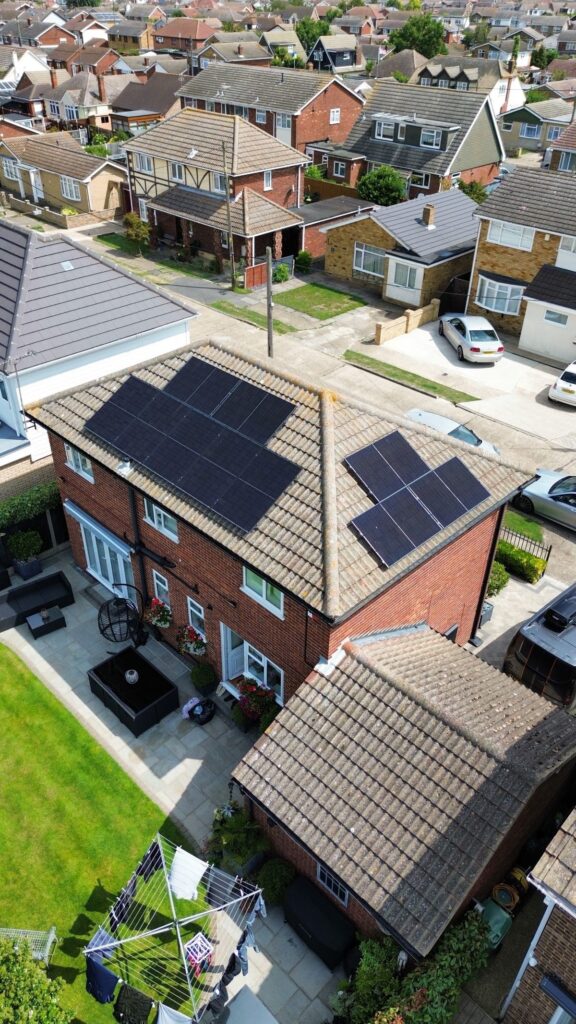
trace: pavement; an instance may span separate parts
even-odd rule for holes
[[[520,625],[567,588],[567,583],[550,576],[546,573],[538,583],[533,584],[511,577],[502,592],[488,599],[494,608],[492,619],[481,628],[480,633],[482,644],[472,649],[479,656],[497,669],[501,669],[507,649]],[[574,573],[570,582],[574,582]]]

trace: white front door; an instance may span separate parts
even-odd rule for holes
[[[31,182],[34,203],[44,199],[44,191],[40,173],[36,170],[30,169],[29,173]]]
[[[292,145],[292,119],[291,115],[283,113],[278,113],[276,116],[276,129],[275,134],[277,139],[287,145]]]
[[[129,598],[131,593],[122,585],[127,584],[133,585],[133,575],[130,560],[108,543],[97,533],[84,524],[80,524],[88,570],[95,578],[110,590]]]
[[[226,679],[233,679],[244,673],[244,639],[228,627],[223,626],[224,643],[223,647],[224,655],[224,674]]]

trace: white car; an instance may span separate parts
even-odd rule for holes
[[[482,439],[470,428],[451,419],[437,414],[414,408],[407,412],[406,416],[414,422],[422,424],[443,434],[463,441],[481,450],[495,454],[499,454],[499,449],[488,441]]]
[[[492,325],[486,318],[477,316],[469,316],[461,314],[445,314],[439,318],[439,333],[446,338],[455,349],[460,361],[464,360],[479,363],[493,363],[500,359],[504,352],[504,347]]]
[[[548,397],[550,401],[576,406],[576,360],[568,365],[565,369],[551,386],[549,390]]]

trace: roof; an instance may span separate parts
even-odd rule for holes
[[[432,77],[436,77],[445,71],[452,78],[463,77],[471,81],[477,82],[477,86],[480,91],[489,92],[497,82],[507,79],[516,75],[515,70],[512,75],[507,69],[505,62],[495,59],[476,58],[463,55],[456,57],[438,55],[418,68],[412,76],[412,83],[417,83],[426,71]]]
[[[530,874],[530,879],[537,887],[557,898],[560,903],[572,913],[576,913],[576,809],[567,818],[560,827]]]
[[[71,52],[68,58],[73,57],[73,63],[85,66],[95,66],[104,58],[115,52],[106,47],[70,47]],[[64,55],[57,54],[52,50],[50,54],[50,59],[62,59]],[[116,54],[117,58],[121,55]]]
[[[2,139],[0,144],[23,163],[42,170],[66,175],[81,181],[85,181],[91,178],[104,167],[126,174],[123,166],[114,164],[112,168],[107,159],[86,154],[81,145],[66,133],[49,133],[40,137],[28,138],[10,138]]]
[[[145,82],[130,82],[122,92],[117,95],[112,104],[114,110],[129,111],[141,109],[157,113],[166,113],[177,101],[176,91],[181,83],[178,76],[166,73],[154,74]]]
[[[472,890],[539,784],[576,755],[576,720],[462,648],[422,624],[345,643],[343,651],[309,677],[232,773],[234,779],[377,915],[384,926],[419,955],[429,953]]]
[[[563,269],[547,264],[542,266],[524,292],[524,298],[534,300],[569,309],[576,310],[576,273],[569,270]]]
[[[222,42],[210,40],[205,47],[196,51],[196,55],[200,55],[205,53],[209,49],[216,53],[221,60],[229,62],[240,62],[250,60],[271,60],[271,55],[269,51],[258,43],[248,40],[246,41]]]
[[[367,99],[362,117],[356,122],[346,141],[346,147],[364,154],[368,160],[380,164],[389,164],[398,169],[413,170],[441,174],[446,171],[465,139],[476,117],[487,100],[487,96],[471,91],[425,89],[417,85],[400,84],[392,80],[376,80],[372,94]],[[457,125],[458,130],[451,132],[446,151],[431,150],[378,140],[371,137],[373,117],[381,112],[393,112],[395,116],[426,119],[429,123],[436,122]]]
[[[477,235],[477,222],[473,216],[477,205],[458,188],[430,195],[422,194],[414,199],[387,207],[376,207],[370,215],[372,220],[394,236],[403,248],[419,257],[427,265],[461,252],[474,249]],[[431,230],[422,221],[423,208],[429,205],[433,206],[435,213],[435,226]]]
[[[576,176],[564,173],[517,167],[488,197],[477,212],[477,216],[488,219],[496,219],[524,225],[559,234],[576,234]]]
[[[552,149],[557,150],[576,150],[576,122],[575,122],[564,130],[557,140],[552,143]]]
[[[336,81],[353,96],[353,91],[341,79],[330,74],[278,68],[230,67],[221,63],[213,63],[188,81],[178,91],[179,96],[213,100],[218,98],[225,102],[229,97],[236,104],[275,110],[281,112],[298,113],[324,89]],[[361,102],[359,97],[358,109],[360,110]]]
[[[556,99],[551,99],[527,104],[521,110],[528,110],[540,119],[544,121],[552,121],[569,123],[573,113],[573,104],[570,103],[560,98]]]
[[[426,64],[427,58],[414,49],[405,49],[397,53],[391,53],[378,62],[373,73],[375,78],[384,78],[391,77],[394,72],[399,72],[410,77],[416,69]]]
[[[14,372],[10,360],[16,360],[19,371],[61,359],[190,318],[194,314],[156,289],[60,235],[53,235],[44,239],[33,232],[0,221],[0,276],[3,286],[0,302],[0,362],[4,364],[5,372]]]
[[[298,226],[301,222],[301,218],[296,212],[285,208],[249,188],[244,188],[233,200],[230,205],[232,233],[248,237],[257,236],[285,228]],[[228,231],[227,212],[227,203],[225,199],[212,195],[204,190],[196,190],[176,185],[147,202],[149,208],[177,215],[184,219],[205,224],[224,232]]]
[[[119,36],[126,36],[138,38],[146,32],[149,26],[144,22],[126,20],[113,25],[108,29],[109,39]]]
[[[221,24],[218,19],[210,19],[210,24],[203,20],[194,18],[173,18],[160,27],[154,28],[154,35],[163,37],[204,40],[208,39],[213,35],[214,29]]]
[[[203,111],[188,107],[124,145],[127,151],[139,151],[158,157],[165,157],[182,162],[190,166],[197,166],[217,171],[223,171],[223,146],[225,147],[229,172],[234,175],[245,174],[260,170],[271,169],[308,163],[308,158],[298,151],[274,138],[254,125],[237,116]]]
[[[46,99],[60,100],[67,96],[73,97],[79,106],[85,106],[104,105],[99,95],[97,76],[88,71],[83,71],[68,77],[65,81],[53,88],[46,90],[44,94]],[[131,82],[138,80],[133,74],[103,75],[106,99],[105,103],[112,102],[127,86]]]
[[[356,49],[356,41],[354,37],[345,33],[339,34],[323,35],[316,41],[321,43],[327,52],[342,52]],[[315,49],[316,44],[311,49]]]
[[[498,506],[525,482],[526,474],[485,453],[358,402],[352,402],[287,375],[272,371],[269,366],[210,343],[195,348],[193,354],[246,380],[265,385],[267,390],[296,404],[295,412],[275,434],[274,449],[302,468],[295,481],[249,534],[244,536],[212,512],[161,483],[150,471],[135,468],[130,477],[135,487],[263,573],[282,588],[333,620],[340,617],[386,588]],[[489,490],[490,497],[390,567],[385,568],[363,544],[349,525],[351,519],[374,504],[341,461],[345,456],[396,430],[415,445],[426,463],[434,468],[456,454]],[[85,423],[126,378],[125,374],[44,403],[34,414],[47,426],[114,472],[118,462],[117,454],[84,432]],[[170,357],[135,372],[137,376],[161,387],[172,378],[188,357]]]
[[[332,198],[312,203],[305,203],[297,209],[305,225],[316,224],[340,218],[346,218],[370,211],[375,204],[359,199],[346,196],[336,196]]]

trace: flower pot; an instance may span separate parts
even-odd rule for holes
[[[33,558],[26,561],[14,561],[14,568],[16,573],[23,579],[27,580],[43,572],[42,561],[38,558]]]

